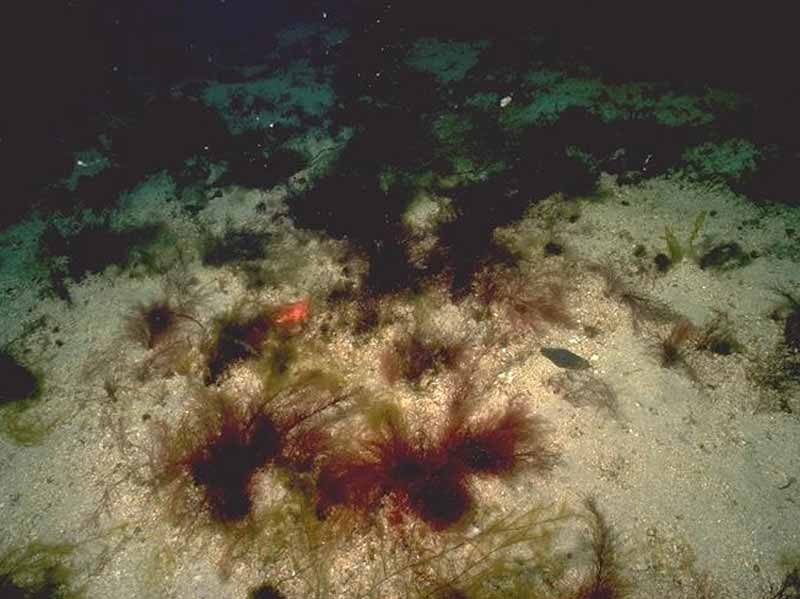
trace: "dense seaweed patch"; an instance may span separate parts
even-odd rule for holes
[[[384,498],[390,498],[398,514],[413,516],[425,522],[434,530],[444,530],[460,522],[472,508],[474,501],[467,484],[471,476],[508,476],[526,465],[542,472],[553,465],[555,455],[546,443],[543,422],[519,402],[512,403],[501,413],[473,422],[458,395],[451,405],[447,424],[438,438],[413,436],[400,415],[390,411],[372,433],[358,440],[349,453],[339,452],[323,465],[317,480],[317,511],[324,518],[338,505],[363,513],[374,512]]]
[[[176,517],[196,519],[194,500],[198,497],[212,522],[234,526],[253,514],[253,479],[257,472],[270,466],[298,476],[310,472],[316,463],[328,450],[328,436],[323,433],[318,416],[346,398],[327,377],[309,375],[296,386],[290,387],[276,397],[246,399],[215,391],[201,390],[192,411],[177,429],[164,432],[154,474],[158,487],[169,487],[175,495]]]

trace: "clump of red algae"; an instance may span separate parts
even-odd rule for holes
[[[413,516],[427,523],[433,531],[441,531],[461,522],[474,505],[468,482],[472,476],[489,476],[506,477],[526,466],[542,472],[554,465],[555,455],[546,442],[544,421],[530,413],[522,398],[516,398],[500,413],[473,422],[465,406],[464,395],[473,393],[462,389],[451,402],[445,426],[436,438],[412,436],[402,415],[389,409],[377,426],[363,438],[357,440],[348,451],[333,456],[323,464],[317,479],[317,512],[324,518],[338,506],[365,514],[378,509],[385,497],[389,498],[399,514]]]
[[[308,474],[328,448],[329,438],[325,433],[323,413],[348,397],[323,377],[308,376],[304,384],[289,389],[276,398],[242,401],[226,393],[205,389],[200,391],[193,410],[175,431],[164,430],[155,464],[157,486],[165,486],[171,489],[177,516],[192,519],[202,510],[214,521],[229,526],[245,521],[253,512],[253,480],[257,472],[269,467],[278,468],[292,475]]]

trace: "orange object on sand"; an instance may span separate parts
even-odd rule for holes
[[[277,324],[285,324],[292,325],[304,322],[309,317],[310,299],[307,298],[302,300],[284,305],[278,308],[273,321]]]

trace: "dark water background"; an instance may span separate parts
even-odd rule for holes
[[[800,149],[800,128],[796,108],[799,96],[795,59],[799,52],[788,3],[756,4],[752,3],[598,2],[505,2],[405,1],[183,0],[109,1],[53,0],[17,3],[6,17],[4,118],[0,126],[0,161],[15,166],[3,174],[8,197],[1,224],[7,224],[22,216],[48,183],[70,171],[73,152],[100,133],[97,114],[125,114],[136,110],[145,95],[165,94],[175,82],[219,78],[228,66],[260,63],[274,47],[274,32],[300,21],[341,25],[350,32],[350,44],[325,59],[339,70],[364,66],[345,55],[352,44],[367,41],[372,49],[426,35],[460,39],[482,39],[505,44],[497,59],[525,64],[525,55],[515,52],[514,41],[538,34],[544,41],[538,58],[585,63],[599,76],[613,80],[667,81],[683,88],[721,87],[741,92],[754,99],[750,113],[738,116],[739,126],[756,132],[758,144],[779,144],[790,157]]]

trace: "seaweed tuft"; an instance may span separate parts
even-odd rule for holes
[[[270,583],[264,583],[251,590],[248,595],[248,599],[286,599],[283,593]]]
[[[521,401],[513,401],[503,412],[476,422],[471,420],[466,402],[472,400],[471,391],[460,390],[452,402],[447,423],[438,438],[413,436],[399,411],[388,409],[370,433],[358,440],[349,452],[337,454],[322,466],[317,482],[317,508],[321,517],[326,517],[337,505],[367,514],[377,509],[385,497],[391,499],[395,514],[410,516],[423,521],[434,531],[444,530],[462,522],[473,507],[474,501],[469,489],[469,479],[474,476],[510,476],[525,465],[544,472],[554,464],[555,455],[546,443],[543,421],[531,414]]]
[[[419,332],[415,332],[396,340],[381,354],[380,361],[381,372],[389,384],[395,384],[401,379],[413,385],[419,384],[426,373],[457,369],[463,360],[466,349],[465,344],[461,342],[454,342],[450,343],[439,340],[425,340]]]
[[[608,298],[616,301],[627,307],[630,313],[634,330],[638,331],[641,326],[642,322],[663,323],[671,323],[676,321],[680,318],[672,308],[660,301],[644,294],[633,288],[630,282],[610,264],[597,263],[588,265],[589,271],[597,274],[602,278],[605,285],[604,295]]]
[[[660,340],[658,346],[658,353],[661,366],[665,368],[672,368],[684,363],[684,349],[688,341],[695,333],[695,328],[689,320],[683,319],[676,323],[671,329],[668,335]]]
[[[476,286],[476,295],[481,305],[488,310],[504,315],[515,330],[537,331],[549,324],[567,327],[574,327],[574,321],[567,308],[567,289],[559,275],[551,275],[539,278],[535,283],[527,281],[520,271],[506,267],[492,267],[482,272],[478,278]]]
[[[615,533],[608,523],[604,515],[599,509],[594,498],[589,497],[584,501],[588,514],[588,519],[591,535],[589,542],[589,551],[591,555],[591,564],[590,573],[568,599],[622,599],[628,596],[630,591],[631,584],[622,574],[617,551],[618,540]]]
[[[128,314],[125,321],[125,329],[126,335],[146,348],[151,349],[169,342],[180,332],[182,323],[187,322],[192,323],[204,331],[203,326],[196,318],[186,310],[186,306],[182,306],[170,297],[164,296],[145,303],[138,303]]]
[[[308,474],[328,450],[329,437],[322,431],[323,413],[348,397],[328,377],[306,376],[292,386],[275,395],[251,399],[238,399],[226,393],[205,389],[199,390],[193,409],[176,429],[170,431],[163,427],[153,465],[156,488],[168,488],[173,498],[170,504],[177,519],[196,521],[200,512],[206,514],[210,522],[228,529],[253,520],[256,509],[254,502],[254,476],[267,468],[276,468],[291,478]]]

